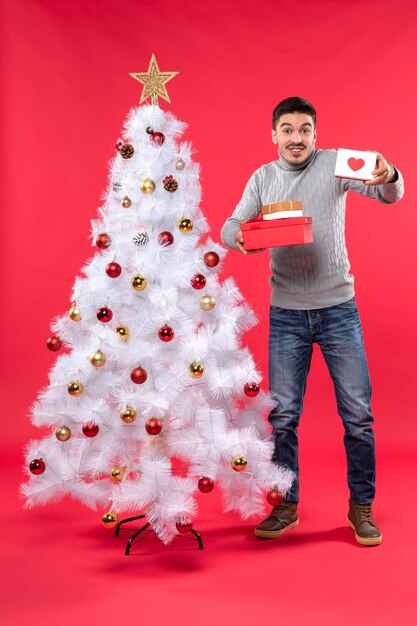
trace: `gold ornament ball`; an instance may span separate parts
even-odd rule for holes
[[[93,366],[98,368],[103,366],[106,362],[106,357],[102,351],[100,350],[96,350],[90,357],[90,361]]]
[[[246,470],[248,464],[247,459],[243,456],[238,456],[234,457],[231,463],[232,468],[236,471],[239,472]]]
[[[177,226],[179,230],[183,233],[187,233],[191,231],[193,227],[192,221],[187,218],[183,218],[178,222]]]
[[[120,415],[120,419],[125,423],[130,423],[134,421],[135,421],[137,414],[136,410],[132,407],[128,405],[121,411]]]
[[[146,278],[138,274],[131,279],[131,283],[134,290],[140,291],[144,290],[147,286],[147,282]]]
[[[207,294],[205,294],[200,300],[200,306],[203,310],[208,311],[213,310],[216,305],[216,301],[214,297]]]
[[[122,341],[127,341],[129,336],[129,330],[127,327],[120,325],[115,330],[119,337]]]
[[[185,167],[185,163],[183,159],[180,157],[178,157],[176,163],[176,168],[178,171],[182,171]]]
[[[58,427],[55,432],[56,437],[59,441],[64,442],[69,440],[71,436],[71,431],[67,426],[63,425],[63,426]]]
[[[73,381],[69,383],[67,389],[70,396],[76,397],[80,396],[83,392],[84,388],[82,384],[78,381]]]
[[[110,529],[114,528],[117,524],[118,523],[118,519],[117,515],[111,512],[106,512],[102,517],[102,523],[104,527]]]
[[[125,196],[122,201],[122,205],[124,208],[128,208],[130,207],[132,203],[129,197],[127,196]]]
[[[203,375],[204,371],[204,367],[202,363],[200,362],[195,362],[197,361],[190,363],[189,369],[191,376],[195,378],[199,378]]]
[[[140,182],[140,188],[143,193],[147,195],[151,194],[155,191],[156,187],[155,183],[152,179],[148,178],[146,178]]]
[[[74,321],[80,321],[81,319],[81,314],[80,310],[77,306],[76,304],[73,304],[69,310],[68,313],[69,317]]]
[[[124,468],[123,468],[119,466],[116,466],[111,470],[110,477],[114,482],[120,482],[124,476],[125,472]]]

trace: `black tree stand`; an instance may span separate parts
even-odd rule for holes
[[[141,533],[145,531],[149,528],[150,524],[148,521],[147,523],[133,533],[130,537],[127,542],[125,551],[125,555],[130,555],[130,550],[134,541]],[[115,531],[115,536],[119,536],[120,529],[123,524],[145,518],[147,516],[144,514],[132,517],[121,520],[116,526]],[[198,542],[199,549],[203,549],[203,544],[199,533],[192,528],[189,532],[195,536],[195,540],[193,537],[188,537],[185,535],[177,535],[185,539],[189,539]],[[148,532],[154,532],[152,529]]]

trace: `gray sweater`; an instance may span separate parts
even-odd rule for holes
[[[236,249],[235,236],[240,227],[240,221],[255,218],[258,214],[262,205],[284,201],[303,201],[303,216],[311,216],[314,243],[270,248],[272,274],[270,281],[272,289],[271,304],[283,308],[306,310],[322,308],[339,304],[352,298],[354,294],[354,278],[349,272],[350,267],[345,240],[345,217],[346,195],[349,190],[389,204],[401,199],[403,192],[403,179],[397,169],[398,178],[395,182],[376,186],[367,186],[362,181],[334,178],[337,150],[314,150],[312,154],[302,165],[292,165],[282,157],[257,169],[248,181],[242,197],[231,217],[224,224],[221,234],[224,244],[230,248]]]

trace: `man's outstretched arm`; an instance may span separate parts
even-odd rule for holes
[[[343,179],[343,185],[344,189],[354,191],[354,192],[377,200],[383,203],[394,203],[402,198],[404,193],[404,182],[401,173],[379,153],[377,153],[377,159],[376,168],[372,173],[374,177],[372,180],[364,181],[351,180]]]

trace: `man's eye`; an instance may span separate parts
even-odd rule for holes
[[[306,134],[309,134],[310,133],[310,129],[306,128],[301,131]]]
[[[291,130],[290,132],[290,129],[284,129],[283,132],[285,134],[290,134]]]

